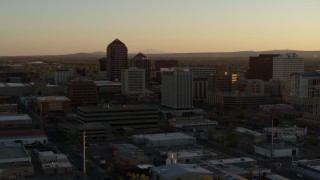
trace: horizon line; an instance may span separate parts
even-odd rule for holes
[[[143,49],[142,51],[136,51],[127,53],[129,54],[133,54],[133,55],[138,53],[141,52],[144,54],[158,55],[165,54],[188,54],[213,53],[230,53],[249,52],[255,52],[259,53],[259,52],[278,51],[289,51],[308,52],[320,52],[320,50],[303,50],[285,49],[275,49],[273,50],[259,50],[261,51],[253,50],[248,50],[230,51],[207,51],[189,52],[168,52],[150,53],[143,53]],[[106,51],[94,51],[92,52],[79,52],[64,54],[47,54],[29,55],[9,55],[1,56],[0,54],[0,58],[9,57],[30,57],[49,56],[67,56],[81,54],[88,54],[101,53]]]

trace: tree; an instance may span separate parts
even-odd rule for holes
[[[208,127],[207,130],[207,135],[208,139],[214,139],[215,138],[216,130],[214,127]]]
[[[214,178],[212,176],[208,175],[204,175],[200,177],[200,180],[212,180]]]
[[[224,141],[226,146],[232,147],[236,147],[238,146],[238,142],[240,137],[238,133],[234,131],[230,131],[232,132],[226,132],[224,136]]]
[[[317,136],[308,136],[307,139],[307,144],[313,146],[318,146],[319,144],[319,140]]]

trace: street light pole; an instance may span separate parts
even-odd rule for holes
[[[83,131],[83,173],[86,174],[86,134],[85,136],[86,131]]]

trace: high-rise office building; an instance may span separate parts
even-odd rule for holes
[[[73,80],[69,82],[68,88],[67,97],[70,98],[73,106],[84,105],[96,105],[97,103],[97,91],[96,84],[91,80]]]
[[[153,78],[154,76],[154,81],[159,82],[157,83],[161,83],[162,75],[163,68],[164,69],[174,68],[178,67],[178,61],[176,60],[155,60],[154,65],[153,74],[154,72]]]
[[[130,66],[132,67],[136,67],[140,69],[144,69],[145,71],[145,79],[147,83],[150,82],[151,74],[151,63],[150,59],[145,56],[145,55],[140,52],[140,53],[137,54],[134,58],[130,60]]]
[[[249,60],[249,68],[247,72],[246,77],[248,79],[260,79],[266,81],[268,81],[273,78],[273,58],[281,55],[277,54],[261,54],[258,56],[250,57]]]
[[[122,93],[127,94],[140,94],[145,92],[145,70],[143,69],[139,69],[135,67],[129,67],[131,68],[122,70],[121,77],[122,75],[121,83],[122,81]]]
[[[270,79],[286,81],[290,79],[290,75],[293,73],[300,73],[304,72],[304,62],[303,58],[299,57],[294,53],[288,53],[284,55],[274,54],[261,54],[257,57],[250,57],[249,62],[249,70],[247,71],[246,78],[249,79],[260,79],[265,81],[269,81]]]
[[[128,68],[128,51],[126,45],[122,42],[119,40],[117,39],[110,43],[107,48],[107,52],[106,59],[107,57],[106,67],[108,79],[112,81],[119,81],[121,78],[121,71]]]
[[[291,74],[296,73],[303,73],[304,71],[304,59],[302,58],[297,56],[297,54],[293,53],[288,53],[282,56],[278,56],[273,58],[273,79],[278,80],[289,81],[290,77]]]
[[[59,69],[61,70],[56,70],[54,73],[54,78],[55,84],[62,85],[66,85],[68,83],[72,76],[73,72],[70,70],[63,70]]]
[[[194,78],[205,78],[209,75],[214,74],[216,74],[216,68],[212,66],[192,66],[194,67],[189,67],[181,68],[187,71],[191,72]]]
[[[227,73],[223,74],[207,75],[208,81],[208,90],[214,92],[233,92],[236,90],[237,80],[237,74],[229,74]]]
[[[161,102],[162,106],[163,106],[175,109],[192,109],[193,107],[193,101],[192,96],[193,98],[192,89],[192,74],[189,72],[175,70],[171,72],[165,72],[162,76],[162,81],[161,92],[162,90]]]

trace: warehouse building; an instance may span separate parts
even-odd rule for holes
[[[195,144],[196,142],[196,138],[183,133],[177,132],[175,133],[168,133],[154,134],[150,134],[134,135],[133,138],[133,142],[138,144],[142,144],[146,146],[153,147],[173,146],[181,146]]]

